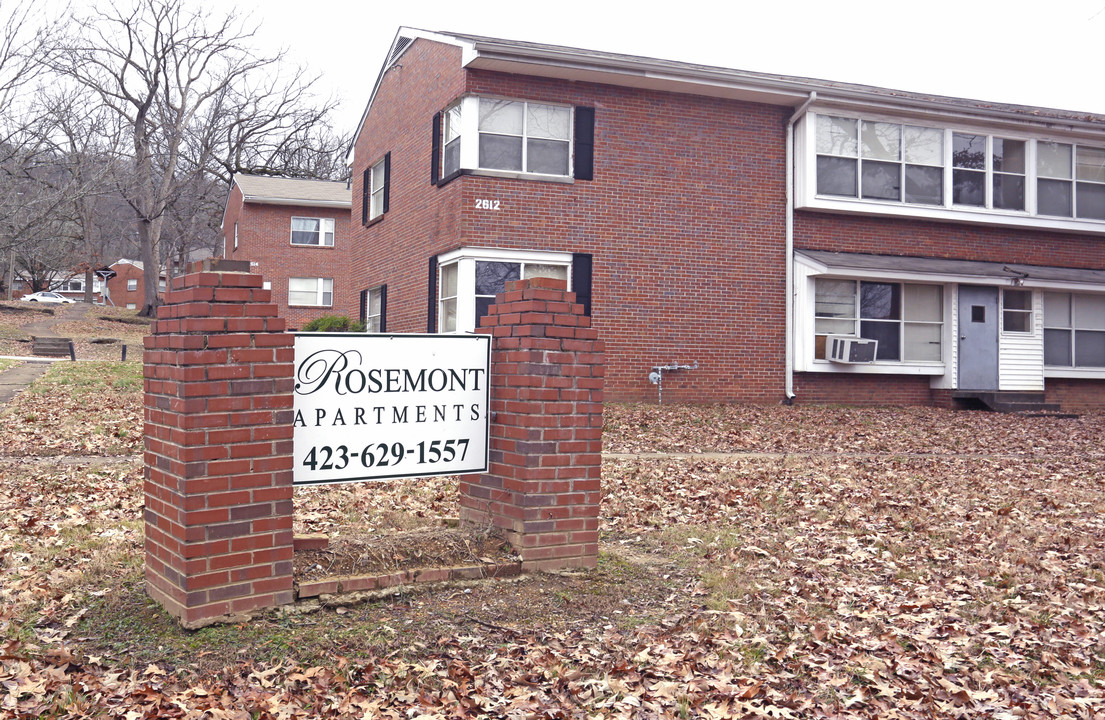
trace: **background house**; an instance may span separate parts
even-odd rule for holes
[[[357,317],[359,296],[355,288],[350,264],[352,239],[349,233],[351,193],[348,183],[237,174],[234,179],[225,207],[222,226],[225,244],[224,254],[227,259],[250,261],[254,271],[263,274],[266,284],[273,292],[273,299],[293,330],[314,318],[335,314]]]
[[[354,284],[371,298],[380,294],[389,331],[471,331],[505,280],[535,275],[562,276],[589,307],[608,348],[607,389],[612,400],[656,399],[649,370],[671,363],[698,367],[664,374],[664,400],[951,404],[957,397],[1023,390],[1067,407],[1105,404],[1105,118],[1082,113],[1012,106],[467,35],[401,29],[377,79],[353,148]],[[871,355],[834,356],[832,343],[871,351]]]

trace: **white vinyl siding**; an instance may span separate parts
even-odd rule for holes
[[[1032,332],[999,332],[999,352],[998,357],[999,389],[1005,391],[1042,391],[1044,387],[1043,362],[1044,356],[1043,335],[1041,331],[1043,307],[1042,293],[1032,293]]]

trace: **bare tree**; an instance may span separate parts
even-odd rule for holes
[[[111,9],[78,21],[79,32],[54,67],[95,92],[126,126],[132,148],[131,182],[124,185],[126,198],[135,214],[144,268],[144,315],[152,315],[157,307],[161,234],[167,210],[180,188],[204,171],[204,164],[187,163],[181,154],[193,125],[225,88],[247,75],[270,65],[274,59],[256,57],[244,49],[251,33],[243,30],[234,14],[216,18],[206,11],[186,8],[182,0],[138,0],[129,10]]]
[[[226,182],[228,173],[248,167],[281,172],[292,163],[328,165],[304,148],[310,141],[323,145],[322,156],[336,143],[319,127],[332,106],[327,103],[317,110],[303,109],[310,95],[304,75],[296,72],[289,81],[280,81],[280,56],[261,56],[250,49],[253,31],[244,27],[234,12],[224,16],[186,6],[186,0],[136,0],[129,10],[104,10],[76,22],[79,30],[52,66],[94,92],[125,126],[132,147],[130,176],[118,185],[134,211],[145,269],[143,314],[152,315],[158,303],[158,267],[165,256],[160,243],[173,204],[185,195],[184,189],[196,187],[202,173],[216,173]]]

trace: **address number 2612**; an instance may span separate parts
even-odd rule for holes
[[[500,210],[500,200],[484,199],[474,199],[474,205],[475,209],[484,210]]]

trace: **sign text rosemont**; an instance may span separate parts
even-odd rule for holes
[[[294,418],[293,425],[294,485],[305,485],[482,472],[488,469],[490,337],[483,335],[386,335],[301,333],[295,337]]]

